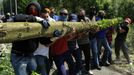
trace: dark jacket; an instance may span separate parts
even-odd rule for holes
[[[38,38],[35,38],[35,39],[27,39],[27,40],[16,41],[12,43],[12,51],[10,52],[21,55],[22,53],[24,55],[26,54],[26,55],[32,54],[37,48],[38,47],[38,42],[39,41]],[[28,5],[26,9],[26,12],[28,14],[28,9],[30,5],[35,5],[37,7],[38,10],[37,11],[40,13],[40,10],[41,10],[40,5],[37,2],[33,2]],[[19,18],[16,18],[16,20],[13,20],[18,22],[18,21],[21,21],[22,22],[22,21],[25,21],[25,18],[22,19],[22,17]],[[28,20],[29,22],[32,22],[36,20],[33,20],[33,18],[28,18],[28,19],[32,19],[32,20]],[[39,14],[37,15],[38,16]],[[23,20],[24,19],[24,20]]]
[[[129,28],[126,23],[121,23],[117,28],[116,30],[117,32],[116,40],[121,41],[126,41],[127,36],[129,29]],[[125,32],[121,33],[119,32],[120,28],[125,30]]]

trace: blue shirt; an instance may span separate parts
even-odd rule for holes
[[[96,37],[99,38],[105,38],[106,36],[106,31],[109,29],[106,29],[98,31]],[[100,17],[98,17],[97,16],[96,21],[102,20]]]

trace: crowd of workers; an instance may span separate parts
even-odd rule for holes
[[[51,37],[43,37],[12,42],[11,59],[11,63],[13,67],[14,71],[16,75],[31,75],[32,71],[34,71],[40,74],[41,75],[49,75],[50,70],[52,69],[54,64],[56,65],[56,69],[58,70],[57,75],[93,75],[92,69],[96,69],[101,70],[101,66],[109,66],[114,63],[112,57],[112,35],[116,30],[117,34],[117,35],[115,39],[115,46],[116,63],[120,61],[120,50],[121,48],[126,59],[128,64],[132,64],[131,59],[130,61],[129,55],[128,48],[125,42],[126,42],[127,34],[129,30],[129,29],[128,25],[132,22],[130,18],[126,18],[123,22],[116,27],[110,27],[106,29],[102,30],[96,29],[94,30],[84,31],[80,33],[76,33],[75,28],[72,31],[72,32],[60,38],[55,41],[51,41]],[[11,18],[8,13],[6,17],[6,18],[1,20],[4,22],[12,21],[15,22],[29,21],[30,22],[40,22],[44,28],[49,28],[50,25],[46,22],[53,22],[59,21],[68,22],[66,21],[73,22],[87,22],[103,20],[106,16],[106,15],[105,11],[100,10],[98,13],[96,9],[93,5],[89,8],[90,12],[87,17],[86,11],[84,9],[80,9],[78,13],[69,13],[67,9],[64,8],[59,11],[59,15],[56,15],[55,9],[51,7],[52,8],[45,7],[41,7],[39,3],[35,2],[31,2],[26,8],[26,12],[24,16],[24,14],[18,15],[13,15]],[[65,65],[65,61],[68,66],[68,72]]]

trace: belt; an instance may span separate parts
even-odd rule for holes
[[[13,53],[17,55],[18,56],[31,56],[33,54],[27,53],[23,53],[16,50],[12,50],[11,53]]]

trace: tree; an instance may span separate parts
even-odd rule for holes
[[[17,0],[18,6],[18,13],[25,13],[26,7],[28,4],[28,3],[32,2],[29,0]]]
[[[61,36],[64,36],[69,33],[73,31],[72,30],[74,27],[77,33],[85,31],[100,29],[101,31],[101,29],[105,29],[111,26],[119,25],[117,24],[121,22],[122,22],[122,18],[116,18],[114,19],[108,19],[95,22],[94,21],[88,22],[49,22],[50,26],[50,27],[46,29],[46,28],[43,27],[40,23],[36,23],[22,22],[4,23],[0,23],[0,43],[11,42],[17,40],[22,40],[31,38],[42,37],[42,36],[49,37],[53,37],[57,36],[57,34]]]
[[[118,15],[123,17],[126,18],[124,17],[129,17],[133,19],[134,21],[134,12],[133,14],[134,10],[134,6],[133,8],[134,4],[134,1],[130,0],[125,0],[122,2],[121,3],[118,10],[119,10]]]
[[[134,16],[133,10],[134,12],[134,1],[132,0],[17,0],[18,6],[18,13],[24,13],[25,11],[26,6],[32,1],[37,1],[42,5],[40,6],[51,7],[55,7],[55,9],[59,11],[57,11],[58,13],[61,8],[66,8],[70,11],[69,12],[77,13],[80,8],[82,8],[86,10],[87,14],[90,12],[89,7],[91,6],[95,6],[98,8],[96,9],[105,10],[107,14],[108,19],[109,18],[118,17],[118,16],[123,17],[132,17],[130,18],[134,19],[133,14]],[[9,2],[9,0],[3,0],[4,2],[4,9],[5,13],[10,12],[10,5],[8,4]],[[12,3],[15,3],[14,2],[14,0],[12,0]],[[11,4],[13,5],[14,5],[14,4]]]

